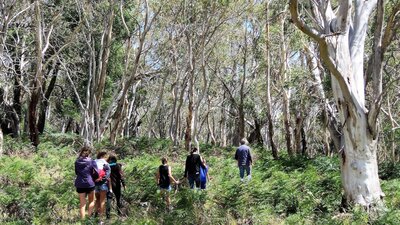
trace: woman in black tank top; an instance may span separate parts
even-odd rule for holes
[[[171,180],[178,185],[179,181],[175,180],[173,176],[172,177],[171,167],[167,164],[168,162],[167,158],[165,157],[164,157],[161,159],[162,165],[159,166],[156,176],[156,180],[159,187],[160,187],[161,193],[166,200],[166,203],[168,210],[170,205],[170,200],[168,192],[171,190]]]
[[[160,176],[159,181],[159,187],[163,189],[169,189],[170,187],[169,169],[169,166],[165,164],[159,166],[159,172]]]

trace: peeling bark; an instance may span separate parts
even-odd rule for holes
[[[342,140],[343,144],[342,152],[341,174],[345,197],[347,202],[361,205],[368,209],[383,204],[382,199],[384,195],[380,186],[376,153],[378,140],[372,128],[376,126],[377,119],[369,119],[365,103],[364,74],[364,48],[368,19],[377,4],[377,0],[365,1],[357,0],[353,6],[353,1],[345,0],[339,1],[339,9],[335,14],[327,1],[313,2],[312,7],[322,16],[322,20],[317,18],[314,28],[307,26],[298,14],[298,0],[290,0],[290,9],[293,21],[298,28],[311,37],[319,44],[320,56],[325,65],[331,73],[333,91],[343,132]],[[380,82],[372,87],[375,91],[380,92]],[[326,27],[329,23],[329,29],[319,29]],[[372,109],[379,107],[375,104]]]

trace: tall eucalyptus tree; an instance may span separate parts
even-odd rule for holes
[[[339,114],[342,132],[341,140],[343,144],[340,150],[341,156],[341,169],[342,183],[345,193],[345,197],[348,202],[358,204],[370,208],[380,204],[384,195],[381,188],[378,175],[377,154],[379,127],[377,119],[380,111],[382,98],[382,78],[381,74],[382,58],[382,28],[384,8],[384,1],[380,0],[365,1],[359,0],[338,0],[337,10],[333,9],[331,1],[327,0],[321,1],[311,1],[311,10],[307,22],[299,15],[298,0],[290,0],[290,9],[293,21],[298,28],[317,42],[321,60],[331,73],[333,92]],[[370,16],[378,4],[377,19],[378,26],[375,33],[374,45],[376,49],[373,55],[373,67],[377,71],[371,74],[373,82],[371,86],[372,92],[372,100],[369,104],[366,100],[366,82],[364,74],[364,63],[365,43]]]

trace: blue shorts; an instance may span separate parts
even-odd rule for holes
[[[164,188],[166,187],[159,187],[162,192],[163,190],[166,191],[171,191],[172,187],[171,189],[171,186],[167,186],[169,187]]]
[[[95,192],[108,191],[108,187],[107,183],[103,183],[105,184],[97,185],[95,187]]]

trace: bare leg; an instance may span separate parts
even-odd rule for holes
[[[88,204],[89,202],[88,209],[88,216],[90,217],[92,214],[95,203],[94,200],[95,196],[95,192],[93,191],[89,193],[88,196]]]
[[[86,193],[79,193],[80,207],[80,213],[81,219],[84,219],[85,217],[86,200]]]
[[[101,203],[100,198],[100,194],[99,192],[95,192],[95,211],[98,215],[100,212],[100,201]]]
[[[168,210],[170,206],[170,198],[169,193],[166,193],[166,197],[165,195],[166,199],[166,203]]]
[[[105,205],[105,200],[107,192],[108,191],[101,191],[100,194],[100,199],[99,203],[100,209],[99,214],[100,218],[104,215]]]

